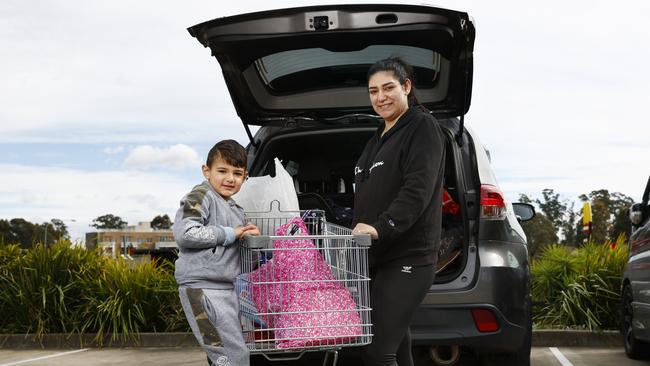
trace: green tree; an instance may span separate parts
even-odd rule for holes
[[[527,236],[529,255],[534,258],[539,252],[542,249],[547,246],[558,242],[558,237],[551,221],[542,213],[540,213],[530,220],[522,223],[522,227]]]
[[[519,202],[531,204],[535,204],[534,203],[530,197],[528,195],[524,194],[520,194]]]
[[[631,235],[632,231],[632,225],[629,216],[629,209],[630,206],[620,208],[620,209],[615,212],[611,229],[610,234],[610,238],[617,238],[620,234],[624,234],[628,239]]]
[[[168,230],[171,228],[172,224],[171,220],[167,214],[163,215],[159,215],[153,218],[151,222],[151,227],[155,230]]]
[[[8,220],[2,219],[0,219],[0,245],[5,244],[12,244],[16,243],[16,242],[13,237],[11,231],[11,226]]]
[[[633,202],[632,198],[619,192],[610,193],[607,189],[600,189],[579,197],[583,202],[590,201],[592,212],[592,228],[591,241],[602,242],[609,240],[616,240],[619,234],[624,233],[629,236],[631,225],[627,216],[627,210]],[[582,219],[580,219],[576,226],[579,230],[576,236],[579,238],[580,243],[584,237],[582,233]],[[582,218],[582,212],[579,217]]]
[[[45,222],[40,225],[37,225],[37,229],[36,232],[39,232],[40,237],[34,239],[33,242],[42,242],[46,247],[50,246],[59,240],[65,239],[69,239],[69,235],[67,229],[67,227],[63,221],[55,218],[49,222]]]
[[[19,244],[21,248],[26,249],[32,248],[35,243],[44,243],[45,239],[49,245],[60,239],[68,239],[69,237],[66,225],[60,219],[53,219],[49,222],[45,222],[41,224],[33,223],[21,218],[15,218],[10,220],[0,220],[0,243],[9,244]]]
[[[33,247],[34,242],[38,240],[39,234],[43,234],[43,228],[24,219],[20,218],[15,218],[10,220],[0,220],[0,242],[7,244],[17,244],[24,249],[28,249]],[[40,236],[40,237],[42,241],[42,236]]]
[[[15,218],[10,220],[10,231],[13,243],[20,244],[21,248],[26,249],[32,248],[39,234],[44,234],[43,229],[38,227],[32,223],[24,219],[20,218]]]
[[[118,216],[110,214],[106,214],[98,217],[93,220],[90,226],[99,229],[122,229],[127,226],[127,222]]]
[[[629,209],[634,202],[633,198],[618,192],[614,192],[612,195],[612,207],[613,219],[609,234],[610,240],[615,240],[621,234],[625,234],[627,238],[630,238],[632,226],[629,216]]]
[[[578,243],[576,240],[576,221],[578,218],[578,213],[574,210],[575,204],[572,202],[567,208],[567,212],[564,220],[561,225],[561,230],[563,237],[562,243],[568,246],[577,247]]]
[[[53,226],[55,234],[56,234],[57,240],[65,239],[69,239],[69,235],[68,231],[67,226],[63,221],[64,220],[56,219],[56,218],[51,220],[51,225]]]
[[[592,227],[591,240],[598,243],[606,241],[608,238],[609,231],[611,230],[611,212],[606,200],[594,200],[591,205],[592,209]]]
[[[551,222],[557,231],[559,231],[563,224],[565,215],[567,212],[567,203],[560,201],[560,195],[554,192],[554,190],[546,188],[542,192],[543,201],[539,199],[535,200],[540,209]]]
[[[549,220],[543,212],[539,212],[533,219],[522,223],[522,227],[527,237],[529,256],[534,257],[542,250],[541,249],[548,245],[553,244],[558,242],[557,232],[551,220]],[[532,204],[532,200],[525,194],[520,194],[520,202]]]
[[[559,241],[558,234],[562,233],[562,243],[566,245],[575,246],[575,230],[574,225],[577,213],[573,212],[574,203],[569,204],[568,200],[561,198],[559,193],[555,193],[553,189],[545,188],[542,192],[542,198],[533,200],[527,197],[526,203],[535,204],[538,208],[538,212],[541,212],[552,225],[555,231],[555,236]],[[558,241],[553,242],[557,243]]]

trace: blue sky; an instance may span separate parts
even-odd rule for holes
[[[211,145],[222,138],[234,138],[244,144],[248,141],[232,106],[215,58],[185,31],[187,27],[217,17],[253,11],[318,3],[314,1],[186,1],[90,2],[81,0],[28,2],[9,0],[0,2],[0,81],[0,214],[0,218],[22,217],[39,223],[55,218],[67,220],[74,239],[81,238],[93,218],[111,212],[134,224],[161,214],[173,214],[182,195],[201,179],[200,164]],[[638,200],[650,172],[650,125],[645,108],[650,105],[650,73],[648,69],[650,31],[642,20],[650,11],[648,2],[562,1],[531,2],[448,0],[434,5],[466,11],[474,18],[477,29],[473,99],[466,121],[490,150],[496,175],[508,199],[516,200],[520,192],[537,197],[543,188],[551,188],[570,201],[580,194],[603,188],[624,193]]]

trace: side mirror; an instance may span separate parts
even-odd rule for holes
[[[637,226],[643,221],[643,207],[641,203],[635,203],[630,207],[629,212],[629,217],[632,224],[632,225]]]
[[[535,217],[535,211],[534,207],[530,204],[526,203],[514,203],[512,204],[514,211],[515,215],[520,222],[524,222],[530,220]]]

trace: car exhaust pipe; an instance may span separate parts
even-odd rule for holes
[[[442,345],[432,345],[430,349],[430,356],[435,365],[442,366],[447,366],[456,364],[460,358],[460,347],[457,345],[446,346]]]

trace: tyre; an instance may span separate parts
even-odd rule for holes
[[[650,343],[639,340],[634,336],[632,322],[633,324],[633,306],[632,308],[633,297],[632,290],[629,284],[626,284],[623,289],[621,300],[621,332],[623,336],[625,351],[628,357],[634,359],[650,359]]]

